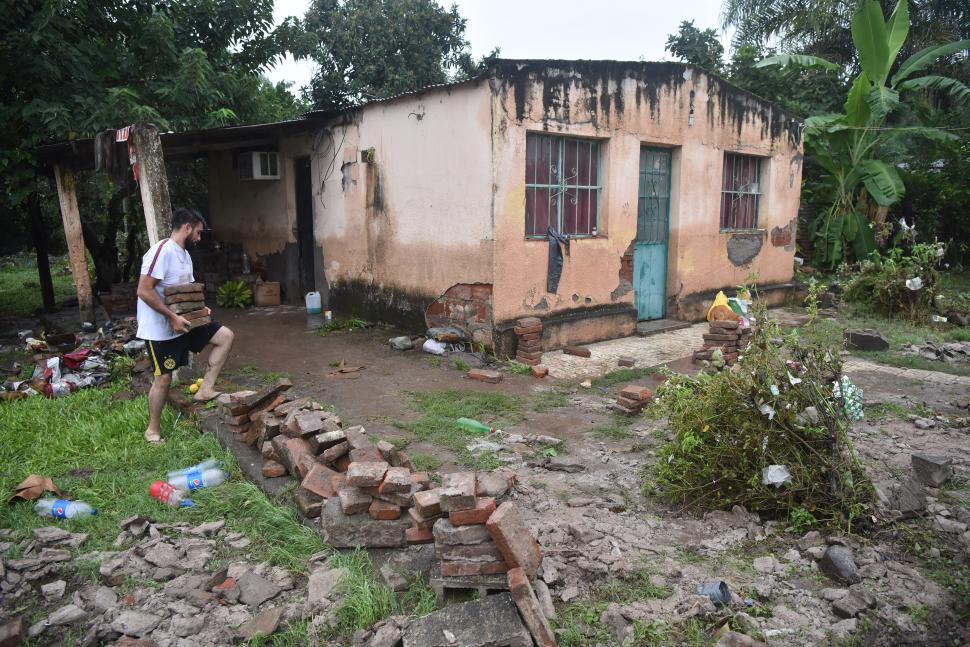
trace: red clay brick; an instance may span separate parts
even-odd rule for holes
[[[475,505],[475,494],[476,478],[474,472],[457,472],[443,475],[439,495],[442,512],[472,509]]]
[[[350,459],[349,455],[343,455],[332,463],[332,467],[339,472],[346,472],[348,469],[352,461]]]
[[[414,494],[414,505],[419,514],[426,518],[435,516],[441,514],[440,497],[440,491],[437,487],[430,490],[418,492]]]
[[[301,486],[305,489],[323,498],[330,498],[337,495],[337,491],[333,486],[333,476],[337,476],[337,472],[323,465],[316,463],[310,470],[306,477],[302,481]]]
[[[502,374],[497,371],[485,369],[477,369],[471,369],[467,374],[469,378],[489,383],[497,383],[502,381]]]
[[[733,330],[737,330],[739,327],[739,321],[734,321],[725,320],[723,321],[710,321],[710,328],[712,331],[716,329]]]
[[[331,478],[331,487],[333,491],[337,492],[341,489],[347,486],[346,479],[346,475],[338,472],[334,474]]]
[[[536,325],[542,325],[542,320],[538,317],[530,316],[520,318],[516,321],[517,325],[521,327],[526,327]]]
[[[536,365],[531,367],[531,371],[533,376],[537,378],[543,378],[547,376],[549,371],[548,367],[541,365]]]
[[[456,526],[478,524],[484,524],[496,508],[495,500],[491,497],[477,498],[473,509],[449,512],[449,521]]]
[[[338,491],[338,495],[342,511],[346,515],[352,515],[368,511],[372,501],[372,497],[362,492],[357,488],[347,486]]]
[[[394,467],[388,468],[380,487],[380,494],[391,493],[410,493],[412,485],[410,472],[406,468]]]
[[[386,462],[383,456],[376,446],[372,446],[368,447],[356,448],[351,449],[349,454],[351,462]]]
[[[529,333],[518,336],[519,341],[533,341],[541,339],[541,334],[539,331],[534,333]]]
[[[523,620],[533,637],[538,647],[557,647],[556,639],[549,623],[542,610],[537,597],[525,572],[520,568],[513,568],[508,571],[508,579],[509,589],[518,608]]]
[[[417,508],[408,508],[408,514],[415,527],[424,530],[431,531],[436,521],[442,517],[442,514],[432,515],[422,515]]]
[[[362,462],[354,461],[350,465],[347,471],[347,484],[354,487],[376,487],[380,485],[390,465],[383,461]]]
[[[369,507],[368,512],[372,519],[379,520],[395,520],[401,517],[401,508],[391,503],[379,500],[374,500]]]
[[[427,529],[423,529],[416,527],[412,527],[405,530],[405,539],[409,545],[426,544],[435,542],[432,532]]]
[[[486,523],[486,527],[489,533],[500,549],[506,560],[511,567],[521,567],[530,577],[534,575],[540,564],[542,557],[539,545],[522,519],[517,508],[514,503],[507,501],[498,507]]]
[[[650,399],[653,395],[653,392],[647,387],[639,385],[629,385],[622,388],[619,396],[635,401],[642,401]]]
[[[262,475],[267,478],[273,478],[285,476],[287,472],[285,466],[274,460],[267,459],[263,461],[262,470]]]
[[[427,490],[430,486],[430,478],[427,472],[413,472],[411,475],[411,479],[412,485],[418,486],[422,490]]]
[[[320,455],[320,460],[325,463],[332,463],[344,456],[347,455],[350,450],[350,444],[344,441],[324,450]]]
[[[536,325],[522,326],[515,326],[513,329],[514,333],[518,336],[537,333],[541,333],[544,327],[540,324],[534,324]]]
[[[492,562],[476,563],[443,561],[441,564],[441,575],[447,577],[463,577],[479,575],[484,575],[504,573],[509,570],[509,565],[505,562]]]
[[[588,348],[580,346],[570,346],[563,349],[563,353],[570,355],[587,358],[591,357],[591,352]]]
[[[631,409],[642,409],[644,406],[644,402],[637,400],[631,400],[622,396],[617,399],[617,404],[626,408]]]

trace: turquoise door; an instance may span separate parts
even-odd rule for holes
[[[638,201],[637,234],[634,246],[634,292],[639,321],[664,318],[666,295],[667,249],[670,184],[671,151],[666,149],[642,147],[640,154]]]

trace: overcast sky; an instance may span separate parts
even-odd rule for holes
[[[720,0],[534,0],[456,0],[461,15],[467,19],[466,37],[476,58],[499,46],[504,58],[598,59],[659,61],[672,59],[663,49],[668,35],[676,32],[681,21],[694,19],[696,27],[717,29],[726,52],[729,48],[730,34],[720,33]],[[293,82],[293,90],[309,84],[313,71],[312,63],[288,58],[267,73],[272,82],[283,80]],[[277,22],[290,15],[303,17],[310,0],[275,0],[274,14]],[[451,7],[451,0],[437,0],[441,5]]]

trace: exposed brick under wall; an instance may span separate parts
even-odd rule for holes
[[[425,318],[429,328],[440,326],[455,326],[466,331],[468,339],[474,342],[483,344],[488,348],[493,348],[492,327],[492,284],[477,283],[473,284],[456,284],[449,289],[426,309]]]

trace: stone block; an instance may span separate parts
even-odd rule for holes
[[[405,518],[389,521],[374,521],[368,514],[344,515],[337,498],[327,500],[323,507],[320,524],[322,539],[333,548],[377,547],[394,548],[406,546],[405,531],[409,524]]]
[[[475,545],[493,541],[492,536],[485,525],[454,526],[448,519],[440,519],[433,525],[433,532],[436,543],[446,545]]]
[[[477,498],[473,509],[453,511],[449,513],[449,520],[453,525],[458,526],[476,524],[485,524],[490,516],[496,510],[496,504],[494,499],[489,497]]]
[[[532,635],[538,647],[556,647],[556,639],[548,620],[543,612],[538,599],[525,572],[520,568],[509,569],[508,576],[509,589],[522,619]]]
[[[474,472],[458,472],[447,474],[442,477],[442,482],[439,495],[442,512],[449,512],[474,508],[476,499],[475,492],[476,479]]]
[[[275,407],[274,411],[277,415],[285,417],[294,411],[301,409],[309,405],[310,399],[307,397],[303,397],[279,404]]]
[[[472,379],[479,381],[490,383],[497,383],[502,381],[503,377],[501,373],[493,370],[475,368],[468,371],[467,376]]]
[[[388,502],[379,500],[375,500],[369,505],[368,512],[371,518],[377,520],[395,520],[401,518],[401,507]]]
[[[339,489],[337,499],[344,515],[354,515],[367,512],[374,498],[355,487],[348,486]]]
[[[499,547],[511,567],[521,567],[529,577],[534,576],[541,562],[542,557],[539,545],[529,529],[525,524],[515,504],[507,500],[491,515],[486,525],[489,534]],[[467,526],[473,528],[477,526]]]
[[[350,445],[350,449],[357,449],[374,446],[365,429],[361,426],[354,426],[346,429],[345,432],[347,441]]]
[[[877,331],[869,329],[844,330],[844,338],[847,350],[875,351],[889,350],[890,346],[889,342],[882,334]]]
[[[818,563],[819,570],[831,578],[843,584],[854,584],[860,582],[861,580],[852,552],[849,548],[839,545],[830,545],[827,549]]]
[[[410,471],[405,468],[397,467],[389,467],[384,475],[384,479],[380,485],[380,493],[410,493],[412,485]]]
[[[479,600],[449,606],[441,610],[413,621],[403,633],[403,647],[533,647],[532,637],[520,617],[510,593],[485,596]]]
[[[347,470],[347,484],[354,487],[376,487],[381,484],[389,466],[385,461],[369,461],[367,462],[352,462]]]
[[[952,463],[952,457],[919,453],[911,455],[911,463],[914,475],[918,481],[927,486],[937,488],[951,478],[953,474]]]
[[[330,498],[337,495],[337,491],[333,487],[333,477],[338,475],[337,472],[321,464],[315,463],[301,483],[302,487],[322,498]]]
[[[351,448],[349,455],[350,462],[386,462],[383,456],[377,448],[378,447],[371,445],[373,446],[358,448]]]

